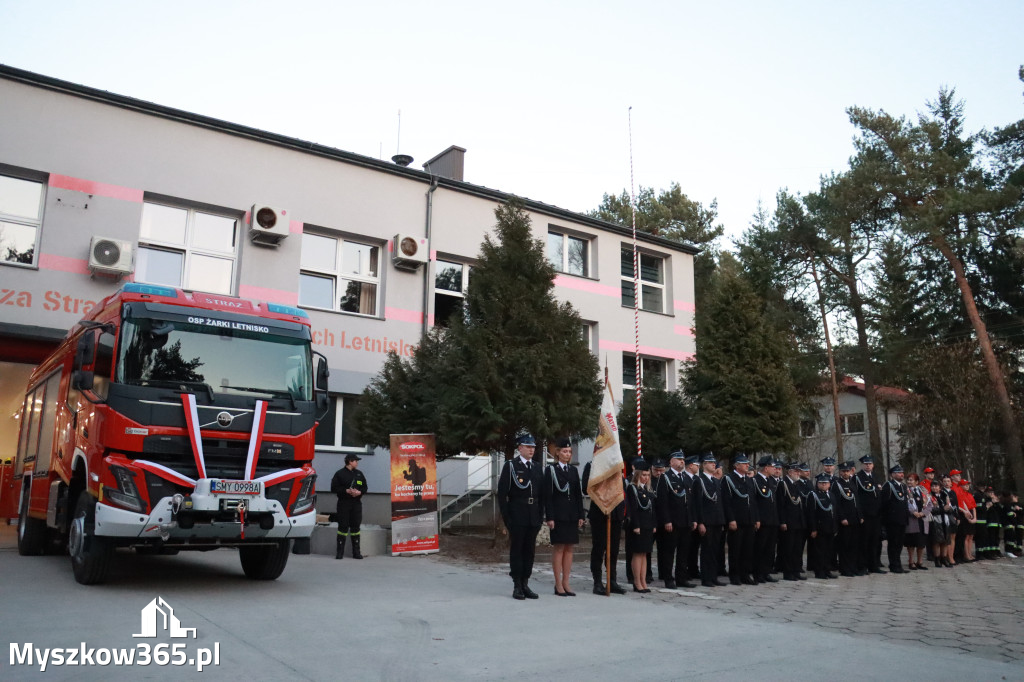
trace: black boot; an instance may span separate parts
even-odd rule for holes
[[[352,555],[354,559],[363,559],[363,556],[360,551],[360,538],[357,536],[352,536]]]
[[[523,591],[522,585],[522,581],[518,580],[514,580],[513,598],[517,600],[525,600],[526,597]]]
[[[336,559],[338,560],[342,559],[344,554],[346,542],[346,536],[339,534],[337,540]]]
[[[538,599],[539,595],[530,589],[528,585],[528,579],[523,579],[521,582],[521,586],[522,592],[527,599]]]
[[[598,595],[605,596],[607,592],[606,587],[600,579],[595,579],[593,586],[593,593]]]

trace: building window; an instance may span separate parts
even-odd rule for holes
[[[192,209],[144,202],[135,275],[136,281],[182,288],[189,290],[225,294],[232,294],[238,234],[237,218]]]
[[[856,434],[865,432],[864,417],[862,412],[857,414],[850,414],[840,415],[842,434]]]
[[[375,317],[378,309],[380,246],[312,233],[304,233],[302,237],[299,305]]]
[[[640,361],[641,383],[643,387],[658,389],[667,389],[668,362],[664,359],[641,356]],[[624,398],[632,399],[635,394],[637,384],[635,355],[631,353],[623,353],[622,360],[623,365],[622,380]]]
[[[360,396],[350,395],[336,395],[331,397],[329,409],[326,415],[320,418],[315,435],[315,443],[318,448],[366,452],[365,443],[361,443],[355,429],[353,419]]]
[[[638,253],[641,290],[640,309],[660,313],[665,312],[665,258],[640,252]],[[622,306],[634,308],[633,253],[631,247],[623,246],[621,253],[621,294]]]
[[[452,316],[462,311],[471,269],[468,265],[440,260],[436,260],[435,265],[434,308],[434,326],[448,327]]]
[[[581,335],[583,339],[592,353],[598,354],[598,347],[596,333],[597,326],[596,323],[583,322],[581,326]]]
[[[590,275],[589,260],[589,240],[549,230],[548,237],[548,259],[554,269],[558,272],[586,277]]]
[[[30,265],[36,265],[43,206],[43,183],[0,175],[0,263]]]
[[[812,420],[802,420],[800,423],[800,434],[802,438],[813,438],[817,433],[817,423]]]

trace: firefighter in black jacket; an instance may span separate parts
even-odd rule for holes
[[[362,497],[367,491],[367,482],[364,475],[357,467],[361,458],[353,453],[345,456],[345,466],[334,474],[331,484],[331,491],[337,495],[337,521],[338,525],[337,538],[336,559],[342,560],[347,539],[352,538],[352,556],[356,559],[363,559],[360,549],[360,531],[362,512]]]
[[[880,491],[873,475],[873,460],[870,455],[865,455],[859,459],[862,465],[862,470],[855,475],[858,506],[864,520],[862,528],[859,566],[859,570],[873,573],[887,573],[880,565],[880,558],[881,546]]]
[[[758,511],[759,525],[754,536],[754,580],[759,583],[777,581],[770,575],[774,564],[779,526],[778,511],[775,496],[776,484],[773,480],[774,469],[777,464],[772,456],[768,455],[761,458],[757,463],[760,470],[753,478],[754,496]]]
[[[902,565],[903,540],[909,520],[909,510],[907,498],[908,492],[907,485],[903,482],[904,472],[901,466],[897,464],[890,468],[890,479],[882,488],[880,495],[880,517],[885,525],[887,538],[887,552],[890,572],[899,574],[908,572]]]
[[[746,476],[750,466],[748,455],[740,453],[734,457],[734,470],[722,478],[722,486],[723,503],[727,532],[729,571],[730,583],[734,585],[754,584],[754,535],[759,525],[759,517],[753,478]]]
[[[845,577],[852,577],[861,573],[858,567],[858,557],[863,519],[858,506],[855,488],[856,483],[852,480],[855,467],[852,461],[846,461],[840,467],[840,474],[832,486],[830,491],[834,501],[838,526],[835,540],[840,574]]]
[[[692,520],[692,503],[689,489],[690,481],[683,472],[685,455],[680,450],[670,454],[670,467],[658,480],[656,505],[658,518],[658,531],[657,535],[659,574],[664,581],[667,589],[674,589],[678,586],[690,588],[696,586],[688,580],[687,565],[691,534],[696,525]]]
[[[536,445],[534,438],[527,434],[517,438],[517,455],[505,463],[500,474],[498,488],[498,504],[503,521],[509,535],[510,543],[509,553],[510,573],[514,583],[513,597],[518,600],[537,599],[538,595],[529,588],[528,581],[532,573],[537,535],[542,522],[542,510],[541,497],[543,473],[541,464],[532,461]]]
[[[626,590],[616,582],[617,566],[623,522],[625,514],[625,504],[624,499],[606,516],[597,504],[591,501],[587,514],[591,529],[592,541],[590,564],[594,583],[593,594],[605,595],[609,592],[615,594],[626,594]],[[588,487],[591,469],[591,461],[584,466],[582,477],[582,487],[584,495],[588,495]],[[602,578],[606,552],[610,552],[610,564],[609,585],[607,590]],[[610,547],[608,543],[608,521],[610,517]],[[625,480],[621,480],[625,492]]]
[[[718,577],[719,573],[718,556],[719,544],[725,521],[720,482],[714,475],[716,461],[713,454],[707,453],[701,457],[702,471],[694,480],[691,492],[693,499],[694,520],[697,524],[697,530],[700,536],[700,572],[702,585],[709,587],[726,585]]]
[[[780,526],[779,541],[779,555],[784,579],[789,581],[806,580],[802,573],[803,550],[806,525],[804,501],[801,488],[799,469],[797,464],[788,464],[786,474],[776,491]]]
[[[821,473],[816,478],[816,489],[806,498],[806,517],[810,540],[809,553],[814,555],[815,577],[819,579],[834,579],[838,577],[828,570],[829,557],[833,554],[833,543],[837,526],[835,506],[830,491],[832,476],[828,473]]]

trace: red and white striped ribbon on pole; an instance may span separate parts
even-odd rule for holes
[[[256,402],[244,475],[244,480],[253,480],[254,478],[260,450],[267,409],[267,402],[262,400],[257,400]]]
[[[181,397],[183,405],[189,437],[191,442],[194,457],[197,468],[197,479],[202,479],[206,478],[205,460],[203,450],[195,399],[194,394],[182,393]]]
[[[641,407],[642,385],[641,363],[639,333],[639,305],[641,293],[639,271],[639,257],[637,241],[636,214],[636,203],[633,160],[631,116],[631,107],[629,107],[629,150],[630,156],[632,235],[634,296],[635,368],[636,424],[636,457],[642,457],[642,430]]]

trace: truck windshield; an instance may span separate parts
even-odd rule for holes
[[[312,367],[308,340],[268,333],[268,328],[255,325],[232,325],[249,329],[219,327],[153,318],[132,318],[124,321],[116,371],[116,381],[123,384],[168,387],[197,390],[202,393],[215,393],[250,394],[305,400],[312,400]]]

